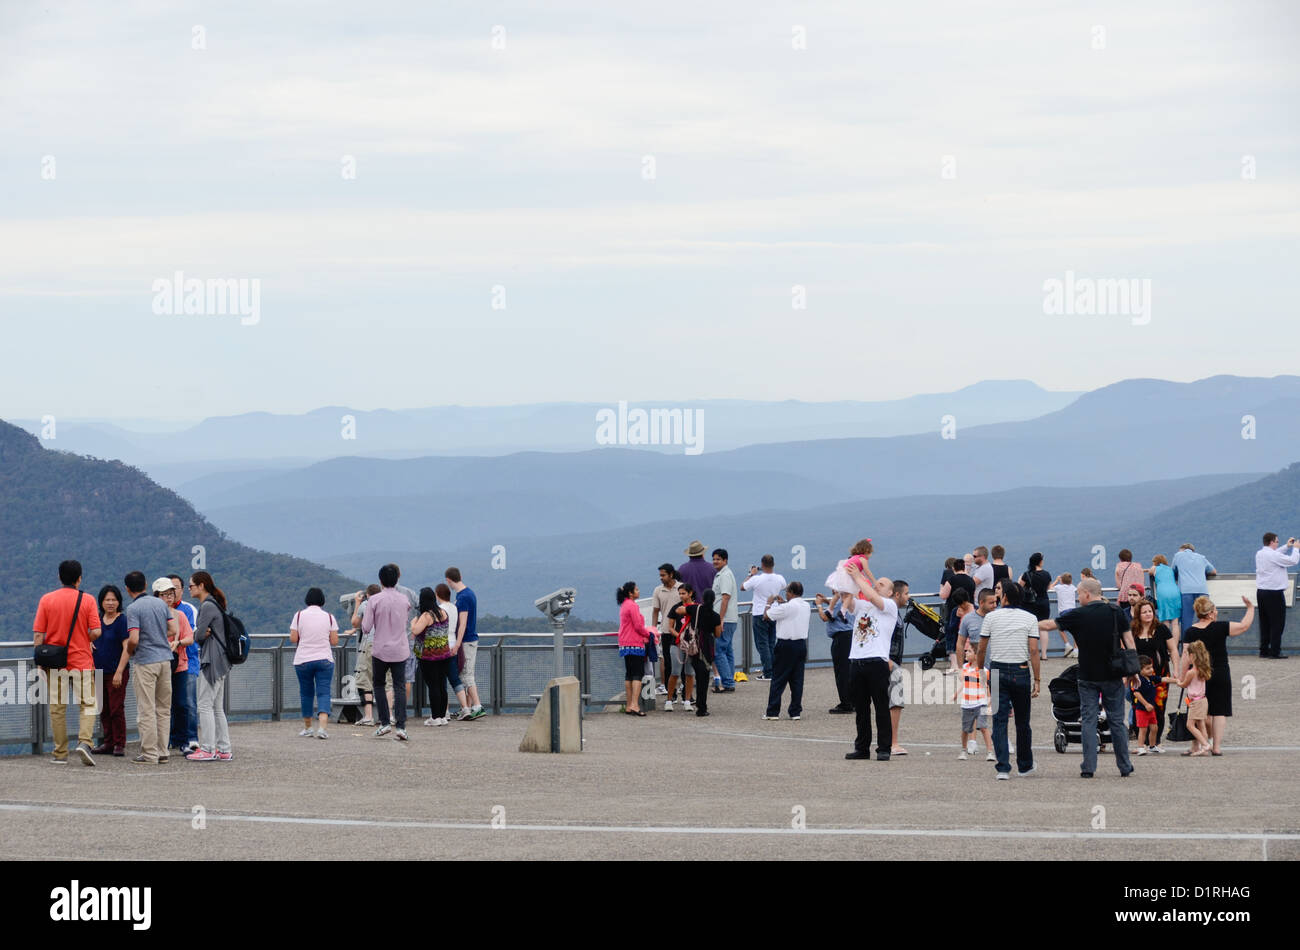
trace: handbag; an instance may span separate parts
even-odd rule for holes
[[[1123,647],[1118,626],[1118,609],[1112,606],[1114,627],[1114,645],[1110,663],[1112,677],[1121,679],[1135,675],[1140,671],[1140,659],[1136,649],[1130,649]]]
[[[72,615],[72,619],[64,644],[57,645],[46,642],[34,648],[34,663],[42,668],[54,670],[67,668],[68,660],[68,646],[78,618],[80,604],[84,595],[84,591],[79,591]]]
[[[1183,703],[1183,692],[1180,688],[1180,694],[1178,705],[1180,711],[1170,714],[1168,718],[1168,726],[1167,739],[1172,742],[1183,742],[1190,741],[1193,737],[1187,727],[1188,714]]]

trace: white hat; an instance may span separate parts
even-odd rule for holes
[[[168,577],[160,577],[152,583],[152,593],[162,593],[174,589],[174,585],[172,579]]]

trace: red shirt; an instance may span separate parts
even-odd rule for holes
[[[101,623],[94,595],[84,593],[70,641],[66,641],[70,625],[73,621],[73,608],[81,591],[70,587],[64,587],[44,594],[39,602],[33,626],[34,632],[44,634],[44,643],[68,646],[68,663],[66,668],[72,670],[94,670],[94,664],[89,631],[101,628]]]

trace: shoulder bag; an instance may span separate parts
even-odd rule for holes
[[[1112,677],[1121,679],[1135,675],[1140,671],[1140,660],[1136,649],[1130,649],[1123,647],[1120,633],[1118,627],[1118,608],[1110,607],[1113,612],[1112,616],[1114,627],[1114,644],[1110,664]]]
[[[45,642],[34,648],[34,661],[36,665],[46,669],[66,669],[68,662],[68,646],[78,618],[80,605],[84,596],[84,591],[78,591],[71,622],[64,644],[58,645]]]

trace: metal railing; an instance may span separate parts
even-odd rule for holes
[[[552,632],[536,633],[480,633],[476,677],[480,700],[494,714],[529,711],[535,707],[533,696],[541,692],[554,673]],[[296,647],[282,634],[251,634],[254,644],[245,663],[232,669],[225,694],[227,716],[232,720],[297,718],[302,711],[292,659]],[[27,686],[34,669],[29,654],[5,657],[6,653],[32,648],[31,640],[0,642],[0,694],[25,701],[0,701],[0,753],[27,749],[38,755],[49,740],[48,714],[43,704],[26,702]],[[565,633],[565,669],[579,679],[587,713],[624,703],[624,665],[618,652],[617,633]],[[357,637],[354,631],[341,631],[340,645],[334,648],[334,700],[343,699],[356,665]],[[740,615],[734,645],[737,670],[753,671],[758,654],[752,637],[752,602],[739,603]],[[815,666],[830,664],[830,639],[816,629],[816,616],[809,637],[808,664]],[[912,660],[929,651],[934,642],[908,627],[904,645],[904,660]],[[429,705],[425,685],[417,672],[411,714],[413,718]],[[1294,604],[1288,609],[1287,642],[1294,643],[1300,630],[1300,612]],[[125,713],[129,736],[135,737],[135,698],[133,689],[126,690]],[[937,592],[913,594],[914,600],[933,606],[938,604]],[[1239,653],[1255,652],[1248,635],[1233,645]],[[1242,608],[1222,608],[1222,619],[1238,619]],[[1115,588],[1106,588],[1106,596],[1113,601]],[[74,707],[69,709],[70,730],[75,717]]]

